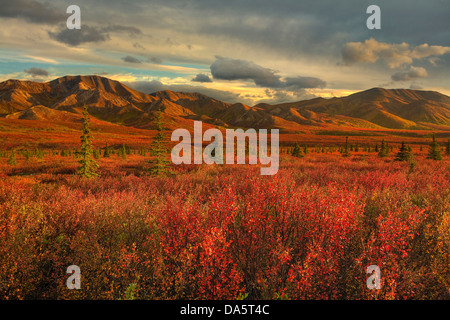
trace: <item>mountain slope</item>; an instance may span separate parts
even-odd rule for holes
[[[428,123],[450,126],[450,97],[444,95],[437,92],[402,89],[390,89],[375,88],[368,90],[356,93],[346,97],[329,99],[316,99],[295,103],[282,104],[277,107],[284,109],[295,107],[300,114],[303,111],[307,111],[334,116],[338,115],[365,120],[379,126],[396,129],[413,128]]]
[[[30,81],[10,80],[0,83],[0,116],[12,119],[24,119],[70,121],[77,121],[84,105],[95,118],[113,123],[140,128],[151,128],[155,111],[162,111],[164,118],[170,126],[176,127],[194,120],[201,120],[212,125],[254,128],[278,128],[285,131],[296,131],[302,126],[406,129],[424,129],[436,126],[450,126],[450,97],[437,92],[402,89],[390,89],[374,88],[344,97],[328,99],[319,98],[303,101],[273,105],[261,104],[252,107],[239,103],[229,104],[198,93],[163,91],[148,94],[137,91],[117,81],[98,76],[67,76],[45,83],[38,83]]]

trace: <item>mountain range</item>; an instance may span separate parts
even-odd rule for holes
[[[87,105],[90,114],[99,120],[141,129],[152,128],[154,112],[160,110],[169,127],[181,127],[190,123],[194,120],[201,120],[212,125],[222,127],[265,128],[278,128],[282,132],[294,132],[303,126],[315,126],[325,128],[349,127],[353,128],[394,129],[439,129],[450,130],[450,97],[434,91],[374,88],[347,96],[327,99],[321,98],[272,105],[261,103],[254,106],[249,106],[239,103],[232,104],[217,100],[199,93],[162,91],[149,94],[137,91],[117,81],[103,77],[93,75],[89,76],[66,76],[44,83],[16,80],[8,80],[0,83],[0,117],[11,119],[74,121],[80,122],[83,105]]]

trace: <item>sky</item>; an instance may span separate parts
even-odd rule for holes
[[[450,95],[450,0],[407,1],[393,0],[278,0],[145,0],[130,1],[108,0],[52,0],[0,0],[0,80],[21,79],[44,82],[66,75],[99,75],[123,82],[130,87],[148,93],[163,90],[198,92],[231,103],[240,102],[251,106],[260,103],[280,103],[322,97],[342,96],[375,87],[433,90]],[[70,15],[65,11],[72,4],[81,8],[81,29],[68,30],[66,21]],[[368,29],[366,23],[371,14],[365,13],[370,5],[378,5],[381,12],[381,29]]]

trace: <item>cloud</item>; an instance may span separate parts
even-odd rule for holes
[[[212,82],[211,78],[206,74],[197,74],[191,81],[195,82],[199,82],[203,83],[208,82]]]
[[[95,27],[99,34],[96,41],[84,42],[85,36],[78,41],[68,39],[60,43],[53,40],[65,27],[67,3],[61,1],[37,0],[0,0],[0,19],[2,27],[2,48],[15,53],[17,57],[8,58],[3,52],[2,60],[18,59],[20,53],[51,58],[74,64],[60,72],[76,73],[80,64],[103,65],[113,74],[118,72],[116,67],[125,64],[120,58],[129,54],[142,60],[142,64],[130,64],[130,66],[144,66],[160,77],[173,77],[191,75],[189,81],[199,73],[207,73],[214,82],[214,87],[223,81],[215,81],[207,68],[217,59],[211,58],[216,54],[226,57],[235,57],[256,63],[268,70],[266,78],[258,77],[260,85],[271,85],[258,90],[280,86],[287,90],[283,77],[314,76],[327,81],[329,87],[352,91],[376,86],[380,82],[389,81],[392,74],[403,69],[386,71],[388,63],[393,67],[400,65],[405,68],[410,65],[426,67],[430,78],[423,78],[423,86],[431,89],[450,88],[449,68],[450,64],[450,54],[441,54],[447,50],[450,26],[448,11],[443,8],[444,0],[434,0],[428,1],[410,0],[407,6],[397,1],[383,2],[382,12],[382,27],[385,32],[376,32],[365,28],[367,1],[355,0],[345,0],[343,5],[333,0],[283,0],[283,5],[270,0],[246,1],[233,1],[229,2],[205,0],[152,0],[150,5],[144,0],[125,2],[119,0],[79,1],[82,12],[82,28],[86,25]],[[255,85],[252,79],[231,83],[234,92],[250,91]],[[346,47],[346,64],[359,64],[354,68],[343,68],[335,65],[345,59],[340,55]],[[386,51],[376,46],[372,49],[365,42],[374,36],[378,43],[385,43]],[[162,58],[166,63],[161,66],[151,64],[147,59],[152,56]],[[26,24],[30,21],[53,24],[40,26]],[[71,46],[84,46],[83,51],[71,50]],[[183,66],[192,66],[194,70],[176,70]],[[52,31],[55,37],[49,38],[47,31]],[[17,68],[21,71],[33,64]],[[432,63],[436,63],[440,68],[433,68]],[[405,49],[399,45],[406,42]],[[18,19],[1,18],[10,16]],[[271,75],[271,69],[278,70]],[[421,58],[431,54],[437,55]],[[193,85],[201,83],[189,82]]]
[[[306,91],[305,89],[301,89],[293,92],[289,92],[285,90],[273,89],[265,89],[265,93],[268,98],[264,99],[258,101],[258,103],[277,104],[290,102],[310,99],[318,97],[311,93]]]
[[[163,62],[163,60],[159,58],[154,56],[151,56],[146,59],[146,62],[156,64],[162,64]],[[145,47],[138,42],[135,42],[133,45],[134,48],[145,51],[148,50]]]
[[[110,39],[110,32],[120,33],[124,32],[131,36],[141,35],[142,31],[138,28],[134,27],[119,25],[110,25],[106,27],[93,27],[85,24],[84,23],[80,29],[68,29],[64,27],[61,31],[55,33],[50,31],[48,33],[51,38],[59,42],[67,44],[71,46],[77,46],[84,43],[95,42],[101,42],[106,41]]]
[[[110,39],[109,35],[102,30],[95,27],[91,27],[87,25],[83,25],[81,29],[70,29],[64,28],[62,31],[55,33],[49,31],[48,33],[50,37],[59,42],[67,44],[71,46],[77,46],[84,43],[95,42],[100,42],[105,41]]]
[[[446,54],[446,53],[450,53],[450,47],[438,46],[429,46],[429,45],[425,43],[414,48],[411,54],[413,58],[418,59],[420,59],[432,56],[438,56]]]
[[[254,102],[239,94],[226,91],[208,88],[202,86],[182,85],[170,85],[164,84],[160,81],[156,80],[151,81],[145,81],[123,82],[126,85],[136,90],[146,93],[153,93],[159,91],[169,90],[177,92],[197,92],[218,100],[230,103],[238,103],[238,102],[250,105]]]
[[[148,62],[156,64],[161,64],[163,63],[162,59],[161,59],[157,57],[150,57],[147,59],[147,63]]]
[[[145,49],[146,48],[139,43],[137,42],[133,44],[133,47],[138,49],[145,50]]]
[[[125,62],[138,64],[142,63],[142,61],[132,56],[127,56],[120,58]]]
[[[146,62],[156,64],[162,64],[163,62],[162,60],[156,57],[150,57],[146,59],[146,61],[139,60],[139,59],[129,55],[127,56],[121,58],[121,59],[126,62],[130,63],[141,64],[141,63]]]
[[[320,79],[311,77],[290,77],[283,79],[274,70],[260,66],[250,61],[226,58],[222,57],[217,57],[216,61],[210,66],[211,73],[215,79],[226,80],[252,80],[258,87],[272,88],[276,88],[288,90],[296,90],[308,88],[322,88],[326,86],[326,82]]]
[[[129,34],[130,35],[142,35],[142,31],[139,28],[130,26],[116,25],[109,25],[109,26],[102,28],[102,32],[124,32]]]
[[[413,82],[412,84],[411,82],[410,89],[416,90],[420,90],[424,88],[422,86],[418,84]]]
[[[25,69],[24,72],[31,75],[33,78],[36,77],[42,76],[47,77],[49,76],[49,74],[46,70],[39,68],[33,67],[29,69]]]
[[[65,21],[66,17],[64,14],[66,12],[61,12],[45,4],[32,0],[16,0],[12,1],[4,0],[0,0],[0,17],[15,18],[22,18],[29,22],[44,24],[51,24],[60,22]]]
[[[413,59],[421,59],[433,56],[439,56],[450,52],[450,47],[436,46],[430,46],[427,44],[423,44],[412,48],[408,43],[392,44],[380,42],[372,38],[371,38],[362,42],[350,42],[345,44],[342,48],[341,53],[344,64],[349,65],[360,62],[366,62],[373,63],[382,60],[391,68],[395,68],[405,64],[408,65],[413,63]]]
[[[428,76],[428,74],[425,68],[410,66],[409,70],[397,72],[391,76],[391,79],[395,81],[405,81],[414,80],[418,78],[423,78]]]
[[[210,66],[211,74],[215,79],[226,80],[253,80],[256,85],[262,87],[278,87],[282,86],[279,75],[278,77],[273,70],[260,66],[250,61],[226,58],[222,57],[217,57],[216,61]]]
[[[24,55],[25,57],[38,61],[53,64],[59,64],[59,62],[54,59],[46,58],[37,56],[29,55]]]
[[[300,77],[292,77],[294,78],[289,77],[285,78],[285,87],[291,90],[299,89],[316,88],[323,88],[326,86],[326,82],[320,79],[312,77],[302,77],[298,76]]]

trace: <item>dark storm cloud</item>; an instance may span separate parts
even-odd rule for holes
[[[48,32],[49,36],[53,39],[59,42],[67,44],[71,46],[77,46],[84,43],[95,42],[102,42],[110,39],[109,33],[126,33],[130,36],[142,35],[142,31],[138,28],[134,27],[119,25],[110,25],[106,27],[95,27],[84,24],[83,23],[81,29],[68,29],[64,27],[61,31],[57,32]]]
[[[270,0],[215,1],[207,0],[154,0],[150,2],[143,0],[128,2],[121,0],[100,0],[95,2],[84,0],[78,0],[80,7],[88,9],[92,16],[83,17],[84,21],[117,21],[119,15],[121,20],[130,25],[146,28],[149,21],[158,21],[155,25],[159,31],[176,30],[181,34],[214,37],[219,36],[225,41],[245,44],[249,46],[268,49],[293,58],[301,49],[304,54],[338,55],[342,44],[349,42],[360,41],[376,36],[379,41],[398,43],[404,41],[411,44],[429,43],[435,45],[446,45],[450,36],[450,20],[448,16],[450,2],[446,0],[431,0],[427,1],[411,0],[406,3],[401,1],[378,1],[382,14],[382,33],[367,29],[366,24],[367,15],[366,10],[369,5],[374,4],[372,0],[345,0],[341,1],[329,0],[284,0],[277,2]],[[2,10],[18,2],[1,0],[4,4]],[[19,0],[34,3],[39,3],[31,0]],[[111,28],[125,31],[125,28]],[[20,8],[25,6],[14,5]]]
[[[212,82],[211,78],[207,75],[205,74],[198,74],[190,81],[197,82],[205,83],[208,82]]]
[[[81,29],[69,29],[65,28],[61,31],[56,33],[48,32],[49,36],[53,39],[59,42],[67,44],[71,46],[77,46],[84,43],[95,42],[100,42],[105,41],[110,39],[109,35],[101,30],[95,27],[91,27],[87,25],[83,25]]]
[[[260,66],[250,61],[220,57],[217,57],[217,59],[210,67],[211,73],[215,79],[226,80],[251,80],[259,87],[284,89],[291,90],[295,90],[309,88],[322,88],[326,86],[326,83],[321,79],[310,77],[290,77],[282,79],[274,70]]]
[[[132,56],[127,56],[120,58],[125,62],[139,64],[143,63],[142,62],[142,61]]]
[[[202,86],[180,85],[167,85],[157,80],[150,81],[146,81],[124,82],[124,84],[136,90],[146,93],[151,93],[159,91],[169,90],[177,92],[197,92],[218,100],[230,103],[238,103],[238,102],[250,105],[252,104],[252,100],[250,100],[238,94],[226,91],[207,88]]]
[[[257,55],[263,61],[274,61],[266,67],[276,68],[277,61],[292,61],[292,66],[298,68],[307,63],[315,70],[326,70],[319,77],[328,78],[335,88],[354,89],[355,83],[365,87],[385,73],[388,80],[393,72],[389,72],[383,63],[392,68],[398,68],[413,65],[425,66],[431,78],[436,80],[438,75],[442,85],[448,87],[448,68],[450,64],[449,54],[427,55],[431,51],[439,51],[437,47],[449,47],[450,31],[450,0],[373,1],[369,0],[279,0],[234,0],[230,1],[208,0],[137,0],[133,1],[115,0],[76,0],[82,11],[82,24],[99,25],[97,37],[85,37],[90,41],[95,38],[95,42],[104,41],[115,32],[141,38],[129,40],[131,45],[138,43],[135,49],[149,51],[138,53],[144,59],[154,55],[172,63],[210,64],[214,61],[209,58],[216,54],[239,57],[256,62]],[[7,2],[0,0],[0,16],[21,16],[30,21],[56,21],[52,14],[39,15],[42,10],[14,11],[13,4],[17,8],[23,8],[22,2],[37,4],[46,8],[48,2],[62,13],[55,15],[66,17],[65,8],[69,5],[59,0],[52,2],[45,0],[23,0]],[[409,50],[392,46],[381,52],[349,45],[342,54],[343,46],[350,43],[364,43],[372,37],[380,44],[408,44]],[[375,3],[381,7],[381,30],[370,30],[366,27],[367,7]],[[283,87],[283,79],[277,78],[277,73],[271,75],[270,68],[267,75],[254,76],[260,85],[270,88]],[[53,37],[66,44],[75,45],[84,43],[84,37],[78,41],[67,39],[61,30],[52,29]],[[349,79],[351,73],[343,73],[342,63],[349,65],[362,63],[351,68],[356,74],[353,79]],[[127,25],[138,28],[142,33],[126,28],[111,27],[107,32],[108,24]],[[152,42],[146,38],[150,33],[153,37]],[[410,55],[416,47],[416,57]],[[426,54],[428,58],[417,58]],[[169,48],[170,43],[175,48]]]
[[[46,77],[50,74],[45,70],[40,68],[32,67],[33,68],[25,69],[24,72],[31,75],[33,76],[31,77],[37,77],[42,76]]]
[[[402,1],[379,1],[375,3],[370,0],[345,0],[341,1],[329,0],[284,0],[276,2],[268,0],[217,1],[205,0],[186,1],[182,0],[154,0],[150,5],[143,0],[134,2],[128,9],[121,1],[108,1],[108,7],[115,7],[130,13],[136,14],[135,9],[140,8],[148,19],[158,21],[158,27],[162,30],[176,29],[183,24],[183,30],[189,30],[189,34],[212,37],[219,36],[225,41],[229,41],[235,44],[239,42],[254,47],[262,47],[291,56],[296,54],[300,48],[303,54],[339,54],[339,49],[344,42],[361,41],[375,36],[381,41],[397,43],[403,41],[415,45],[426,42],[436,45],[445,45],[448,41],[450,33],[450,20],[448,16],[450,2],[446,0],[433,0],[427,1],[411,0],[406,3]],[[366,20],[369,16],[366,12],[367,6],[377,4],[381,7],[382,21],[382,32],[370,30],[366,27]]]
[[[250,61],[220,57],[217,57],[217,59],[210,67],[211,73],[215,79],[226,80],[253,80],[256,85],[262,87],[280,87],[281,85],[280,77],[276,75],[274,71],[268,68],[265,68]]]
[[[29,0],[0,0],[0,17],[15,18],[22,18],[30,22],[37,23],[50,24],[65,21],[66,18],[65,11],[59,11],[52,7],[47,4],[43,4],[37,1]]]
[[[391,79],[395,81],[405,81],[414,80],[418,78],[423,78],[428,76],[428,74],[425,68],[411,66],[409,70],[404,71],[400,71],[396,73],[391,76]]]

